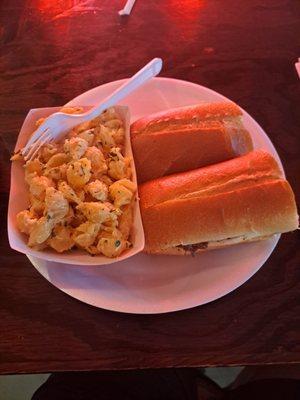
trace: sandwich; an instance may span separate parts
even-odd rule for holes
[[[298,228],[298,217],[294,194],[289,184],[283,177],[280,169],[275,159],[265,151],[258,150],[228,161],[202,168],[149,181],[139,186],[140,203],[146,243],[145,251],[154,254],[194,254],[200,251],[218,248],[230,245],[266,239],[275,234],[292,231]]]
[[[175,173],[182,172],[220,162],[245,154],[253,149],[251,137],[242,124],[242,111],[234,102],[221,102],[219,103],[204,103],[170,110],[151,115],[138,120],[131,125],[131,141],[139,183]]]

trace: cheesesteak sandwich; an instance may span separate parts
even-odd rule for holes
[[[265,239],[277,233],[292,231],[298,228],[298,217],[294,194],[288,182],[283,178],[278,165],[274,158],[266,152],[259,150],[234,159],[210,166],[153,180],[139,186],[140,203],[146,242],[145,252],[156,254],[193,254],[199,251],[217,248],[234,244]]]
[[[131,139],[139,183],[175,173],[182,172],[227,160],[246,153],[253,149],[251,137],[242,125],[242,111],[235,103],[229,102],[206,103],[169,110],[155,114],[139,119],[131,125]]]

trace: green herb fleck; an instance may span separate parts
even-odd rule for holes
[[[121,244],[122,243],[118,240],[116,241],[115,242],[115,247],[119,247]]]

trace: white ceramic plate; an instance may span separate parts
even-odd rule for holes
[[[229,248],[205,252],[194,257],[164,256],[153,256],[140,254],[119,263],[106,266],[72,266],[49,262],[33,257],[29,258],[38,271],[55,286],[71,296],[91,305],[105,309],[123,312],[144,314],[153,313],[162,313],[186,309],[207,303],[225,295],[241,285],[251,277],[265,262],[271,254],[279,239],[279,235],[270,240],[233,246]],[[132,121],[144,115],[170,108],[182,106],[204,101],[220,101],[229,99],[209,89],[189,82],[165,78],[155,78],[126,99],[122,104],[130,107]],[[261,148],[270,152],[278,161],[281,166],[278,155],[267,135],[251,116],[244,111],[244,124],[251,134],[255,148]],[[106,84],[88,91],[71,101],[68,105],[80,105],[84,106],[93,105],[105,97],[124,82],[120,80]]]

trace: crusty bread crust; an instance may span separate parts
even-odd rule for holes
[[[168,249],[180,245],[218,241],[238,237],[246,237],[257,238],[297,229],[298,225],[297,211],[293,192],[288,182],[281,178],[279,167],[273,157],[264,151],[254,151],[244,156],[211,166],[147,182],[139,187],[140,203],[146,241],[146,251],[151,252],[164,252]]]
[[[150,115],[142,118],[134,122],[131,126],[131,132],[132,138],[138,135],[145,134],[153,132],[162,131],[166,129],[169,130],[171,126],[174,129],[183,125],[186,125],[191,127],[196,125],[200,122],[212,120],[222,120],[226,118],[238,117],[242,115],[240,108],[233,102],[220,102],[216,103],[201,103],[194,105],[172,109]]]
[[[141,202],[144,208],[148,208],[155,205],[160,204],[169,200],[204,196],[232,191],[246,185],[252,184],[252,182],[261,182],[270,179],[280,179],[282,175],[276,160],[268,153],[261,150],[257,150],[235,159],[182,173],[164,177],[151,181],[139,186],[139,191],[141,195]]]
[[[168,111],[143,118],[132,124],[131,129],[131,139],[139,183],[141,183],[164,176],[205,166],[226,160],[248,152],[253,149],[252,139],[241,123],[241,112],[237,105],[229,103],[216,103],[202,104]]]

